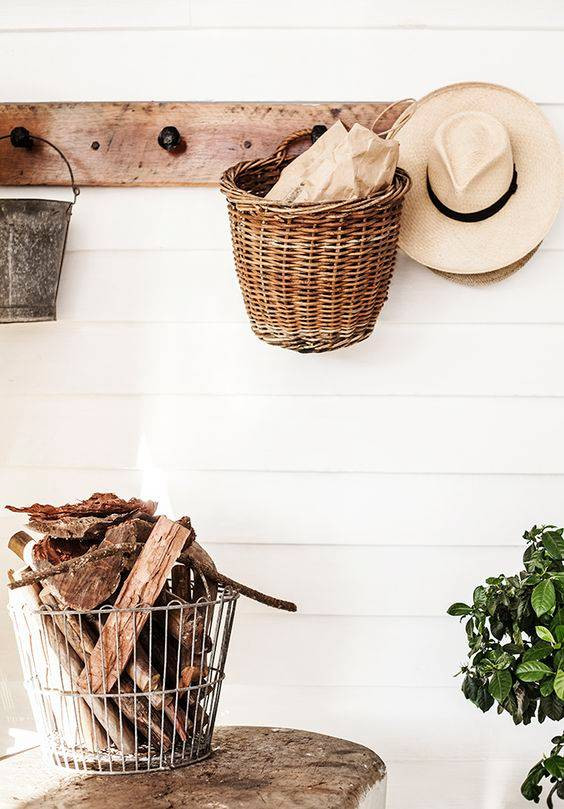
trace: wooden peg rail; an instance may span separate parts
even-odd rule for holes
[[[54,143],[65,155],[72,165],[78,186],[162,186],[215,185],[226,168],[242,160],[259,158],[271,154],[282,139],[294,131],[322,124],[329,126],[339,118],[349,127],[356,121],[370,127],[388,102],[303,104],[297,103],[96,102],[92,103],[64,103],[0,104],[0,135],[9,134],[13,128],[20,126]],[[32,149],[14,148],[7,139],[0,142],[0,185],[68,185],[68,173],[62,159],[45,144],[34,142]],[[375,127],[375,131],[385,131],[403,109],[398,105],[385,114]]]

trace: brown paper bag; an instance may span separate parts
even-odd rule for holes
[[[278,181],[265,197],[288,204],[305,202],[346,201],[366,196],[388,186],[392,181],[397,165],[399,153],[398,141],[383,139],[365,127],[356,122],[348,132],[342,122],[338,121],[307,150],[284,169]]]

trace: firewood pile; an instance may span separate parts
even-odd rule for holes
[[[55,757],[60,765],[62,747],[94,752],[117,751],[123,756],[133,756],[137,768],[139,751],[159,751],[161,768],[166,754],[174,764],[203,756],[194,754],[195,736],[210,743],[235,601],[239,593],[276,608],[295,612],[296,606],[255,590],[220,573],[208,553],[196,542],[194,529],[188,516],[175,521],[155,514],[157,503],[136,499],[124,500],[112,493],[96,493],[82,502],[60,506],[36,504],[24,507],[7,506],[8,510],[28,514],[28,528],[42,536],[36,540],[22,530],[13,536],[8,545],[28,566],[17,573],[9,571],[10,603],[18,634],[22,631],[17,612],[26,612],[25,626],[31,639],[35,635],[28,614],[39,615],[42,637],[48,640],[43,672],[31,671],[31,680],[58,677],[56,685],[61,695],[72,695],[72,705],[62,696],[58,705],[45,702],[44,689],[40,689],[40,713],[53,746],[53,726],[59,739]],[[24,671],[31,661],[22,654]],[[32,651],[33,666],[37,668],[37,654]]]

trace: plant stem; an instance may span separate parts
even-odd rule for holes
[[[547,803],[548,809],[554,809],[552,797],[553,795],[556,791],[557,790],[558,784],[554,784],[547,798]]]

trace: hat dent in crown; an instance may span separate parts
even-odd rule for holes
[[[449,116],[438,126],[430,146],[427,169],[429,181],[434,193],[445,206],[459,213],[472,213],[488,207],[493,204],[505,194],[512,181],[514,166],[514,160],[509,135],[502,123],[488,113],[476,111],[462,111]]]

